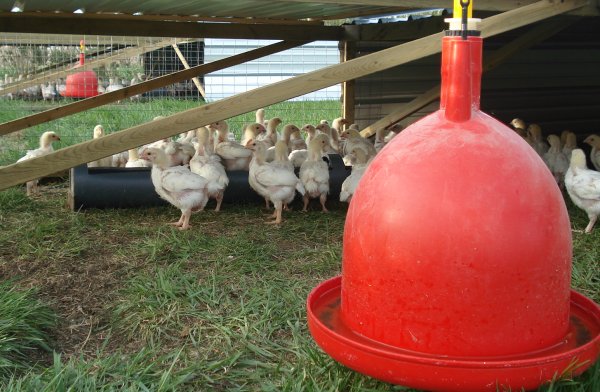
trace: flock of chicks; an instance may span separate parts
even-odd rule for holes
[[[600,135],[590,135],[584,139],[584,143],[591,145],[590,160],[596,170],[588,170],[585,152],[577,147],[576,135],[572,132],[567,130],[563,131],[560,136],[556,135],[546,136],[547,144],[543,139],[541,127],[536,124],[526,125],[522,119],[516,118],[510,123],[518,134],[523,137],[540,156],[549,168],[560,188],[566,190],[574,204],[586,212],[589,218],[589,222],[584,233],[590,233],[600,214]]]
[[[300,128],[293,124],[284,125],[280,135],[278,128],[283,122],[279,117],[264,120],[264,109],[256,111],[256,122],[246,126],[239,143],[230,132],[227,121],[223,120],[183,133],[175,142],[169,138],[89,163],[90,167],[106,166],[151,167],[152,182],[158,195],[181,210],[181,217],[174,225],[183,230],[191,227],[189,223],[192,212],[202,211],[210,197],[216,200],[216,211],[220,210],[223,196],[229,182],[227,172],[233,170],[247,170],[249,186],[264,198],[267,209],[271,202],[275,209],[272,223],[282,223],[282,213],[299,192],[303,199],[303,211],[307,211],[310,199],[318,198],[323,212],[327,212],[326,203],[329,190],[329,169],[326,160],[327,154],[340,154],[346,164],[352,166],[352,171],[342,184],[339,201],[349,202],[364,172],[373,158],[402,128],[396,125],[389,130],[379,129],[373,142],[362,137],[356,126],[341,118],[335,119],[331,125],[325,120],[315,126],[308,124]],[[597,171],[588,169],[584,152],[578,148],[575,133],[566,130],[560,135],[550,135],[543,141],[541,128],[536,124],[526,125],[522,119],[514,119],[511,124],[516,132],[524,138],[545,162],[560,187],[566,189],[573,202],[588,214],[589,223],[584,232],[590,233],[600,213],[600,135],[590,135],[583,141],[591,146],[590,159]],[[55,132],[46,132],[41,136],[39,149],[29,151],[18,162],[53,152],[52,143],[60,139]],[[37,180],[27,182],[27,195],[38,194]],[[99,124],[94,130],[94,138],[102,137],[105,133]],[[299,169],[298,177],[294,169]]]
[[[322,211],[327,212],[326,203],[329,190],[329,166],[326,161],[329,154],[341,154],[347,165],[352,165],[352,171],[341,186],[340,201],[349,202],[361,176],[376,153],[402,129],[398,126],[377,132],[375,143],[362,137],[355,125],[350,125],[344,118],[337,118],[330,124],[324,119],[316,126],[308,124],[300,128],[293,124],[284,125],[280,133],[277,128],[284,122],[278,117],[264,120],[265,110],[260,108],[256,113],[256,122],[244,127],[242,139],[238,142],[230,131],[227,121],[223,120],[183,133],[175,142],[169,138],[89,163],[89,167],[151,167],[151,179],[158,195],[181,210],[181,217],[174,225],[183,230],[188,229],[192,212],[202,211],[210,197],[216,200],[216,211],[220,210],[223,196],[229,182],[227,172],[234,170],[248,170],[248,182],[251,188],[264,198],[266,207],[275,206],[272,223],[278,224],[282,222],[282,213],[299,192],[303,198],[303,211],[307,211],[310,199],[318,198]],[[44,155],[53,151],[52,143],[60,138],[53,132],[46,132],[40,138],[40,148],[28,152],[20,161]],[[27,195],[38,194],[37,180],[27,183]],[[93,131],[93,138],[104,137],[104,131],[100,124]]]
[[[308,124],[300,128],[293,124],[284,125],[280,134],[277,129],[283,122],[278,116],[265,121],[263,108],[256,111],[256,122],[246,126],[239,142],[230,133],[227,121],[223,120],[183,133],[177,141],[162,140],[141,148],[140,157],[152,164],[151,176],[156,192],[164,199],[181,210],[181,217],[174,225],[182,230],[189,229],[191,212],[202,211],[210,197],[217,201],[216,211],[219,211],[228,182],[227,172],[234,170],[248,170],[248,182],[251,188],[264,198],[267,209],[272,203],[275,210],[269,223],[280,224],[283,220],[282,213],[294,199],[297,191],[303,198],[303,211],[307,211],[311,199],[318,199],[323,212],[327,212],[326,203],[329,190],[329,166],[324,158],[329,154],[340,154],[352,167],[352,172],[342,185],[340,200],[349,202],[361,176],[376,153],[395,133],[388,135],[382,130],[377,137],[377,145],[362,137],[354,125],[344,129],[348,122],[342,118],[335,119],[330,126],[326,120],[315,126]],[[302,138],[301,131],[307,134]]]

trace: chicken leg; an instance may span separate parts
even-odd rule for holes
[[[324,193],[320,195],[320,201],[322,208],[322,212],[326,213],[329,212],[327,208],[325,207],[325,203],[327,199],[327,195],[328,194]]]
[[[219,212],[220,210],[221,204],[223,200],[224,194],[223,190],[222,192],[221,190],[216,197],[216,202],[217,202],[215,210],[215,212]]]
[[[586,228],[585,229],[585,233],[587,234],[591,233],[592,230],[597,220],[598,216],[596,215],[591,214],[589,215],[588,216],[590,220]]]

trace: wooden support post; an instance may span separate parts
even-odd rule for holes
[[[344,81],[342,85],[343,103],[343,117],[351,124],[355,122],[355,83],[354,79]],[[342,41],[343,49],[342,58],[343,62],[345,62],[355,58],[356,52],[356,43],[351,41]]]
[[[223,59],[200,65],[184,70],[156,78],[121,89],[79,101],[32,115],[0,124],[0,135],[6,134],[53,120],[100,106],[175,83],[192,78],[192,77],[205,74],[236,65],[305,44],[308,41],[297,41],[291,42],[283,41]]]
[[[18,184],[49,174],[133,148],[207,124],[244,113],[333,85],[349,79],[354,79],[372,73],[381,71],[440,51],[442,34],[440,33],[348,61],[344,63],[315,71],[192,109],[161,119],[139,125],[92,140],[58,150],[48,155],[13,164],[0,169],[0,190]],[[481,28],[484,36],[497,34],[583,6],[588,2],[581,0],[566,0],[559,2],[544,0],[537,3],[488,18],[482,21]]]
[[[188,62],[176,43],[175,42],[172,46],[175,52],[183,65],[184,65],[185,69],[190,69],[189,63]],[[206,94],[198,78],[193,76],[192,80],[201,95],[206,102]]]
[[[535,27],[499,49],[487,55],[482,64],[482,71],[486,72],[498,66],[505,61],[521,51],[538,43],[554,35],[563,29],[575,22],[578,18],[574,17],[567,19],[559,19],[548,22]],[[390,113],[374,123],[363,129],[361,133],[364,137],[368,137],[376,133],[377,129],[383,128],[387,128],[409,116],[439,98],[440,94],[441,85],[439,84],[407,103],[400,105]]]

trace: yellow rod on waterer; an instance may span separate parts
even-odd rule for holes
[[[462,10],[461,1],[459,0],[454,0],[453,14],[453,18],[461,18],[462,16]],[[469,1],[467,16],[468,18],[472,18],[473,2],[473,0]]]

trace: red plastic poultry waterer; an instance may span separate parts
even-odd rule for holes
[[[443,39],[441,109],[410,126],[391,141],[372,162],[363,177],[349,207],[344,232],[342,276],[324,282],[313,290],[307,301],[309,329],[317,343],[336,360],[357,371],[385,381],[425,390],[459,392],[534,389],[555,377],[578,375],[594,363],[600,351],[600,308],[592,301],[570,289],[572,244],[569,218],[561,192],[543,161],[529,145],[511,129],[479,110],[482,41],[472,30],[466,38],[451,32]]]
[[[93,97],[98,95],[98,79],[96,73],[92,70],[75,73],[67,76],[65,90],[60,94],[65,97],[76,98],[86,98]],[[84,43],[83,39],[80,43],[80,54],[79,63],[74,68],[83,67],[85,62]]]

